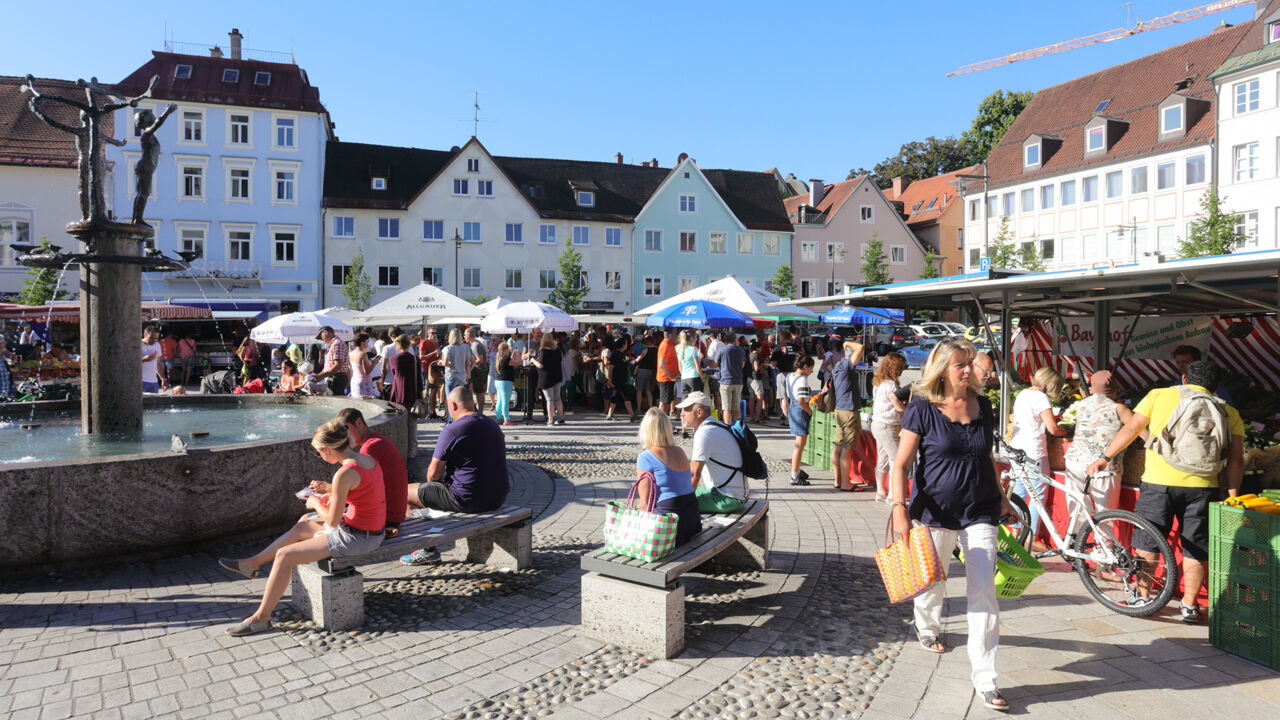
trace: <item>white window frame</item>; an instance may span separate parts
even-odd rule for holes
[[[200,257],[208,258],[208,241],[210,226],[210,222],[180,221],[174,221],[175,235],[175,249],[182,251],[187,251],[195,248],[186,246],[187,239],[184,234],[189,230],[200,233],[199,243]],[[195,238],[191,238],[191,242],[195,242]]]
[[[762,243],[765,256],[776,256],[780,255],[781,235],[774,233],[768,233],[763,236]]]
[[[907,261],[906,245],[894,245],[890,247],[890,265],[905,265]]]
[[[542,222],[539,226],[539,245],[556,245],[556,225]]]
[[[539,269],[539,291],[546,291],[554,290],[557,284],[556,269]]]
[[[697,276],[680,276],[678,279],[678,292],[683,293],[698,287],[700,283]]]
[[[396,265],[377,265],[376,287],[383,288],[400,288],[400,283],[399,274],[400,266]],[[395,283],[390,282],[391,270],[395,270]],[[388,281],[384,282],[383,272],[386,271]]]
[[[1046,210],[1053,209],[1055,205],[1056,195],[1056,188],[1053,184],[1045,185],[1039,187],[1039,206],[1041,211]]]
[[[337,238],[355,238],[355,217],[350,215],[331,215],[330,232],[330,237]],[[351,230],[350,234],[341,234],[337,232],[338,228],[338,222],[343,221],[344,226],[346,220],[350,220]]]
[[[1233,177],[1235,182],[1243,182],[1255,179],[1259,175],[1258,166],[1260,143],[1258,141],[1233,146]]]
[[[241,262],[252,263],[254,258],[254,248],[256,237],[256,225],[251,223],[229,223],[223,222],[221,226],[224,238],[224,256],[228,262]],[[233,242],[237,243],[246,242],[245,238],[232,239],[232,233],[248,233],[248,258],[234,258],[231,250]]]
[[[697,214],[697,195],[693,193],[680,193],[678,199],[678,211],[682,214]]]
[[[605,227],[605,232],[604,247],[622,248],[622,228],[617,226]]]
[[[817,251],[818,243],[815,241],[802,241],[800,245],[800,258],[801,262],[817,262]]]
[[[513,291],[522,291],[523,287],[522,268],[504,268],[504,290]]]
[[[206,122],[207,118],[205,109],[198,107],[181,107],[178,112],[180,124],[177,135],[177,145],[202,147],[207,146]],[[188,131],[193,128],[199,133],[199,139],[187,139]],[[188,118],[189,113],[198,117]],[[196,123],[190,126],[189,123]]]
[[[1160,131],[1162,134],[1183,131],[1185,124],[1184,120],[1185,116],[1184,106],[1180,103],[1163,108],[1160,112],[1160,122],[1161,126]],[[1169,113],[1176,110],[1177,116],[1177,120],[1176,124],[1169,123]]]
[[[483,226],[481,221],[463,221],[462,236],[465,243],[480,243],[483,239]]]
[[[663,280],[663,276],[643,276],[643,297],[664,297],[662,286]]]
[[[604,290],[608,292],[622,292],[621,271],[615,270],[605,270]]]
[[[505,223],[504,243],[508,244],[523,244],[522,223]]]
[[[1113,199],[1122,197],[1124,192],[1123,171],[1121,170],[1108,171],[1104,176],[1104,191],[1106,199]],[[1112,182],[1114,179],[1114,189]]]
[[[1150,175],[1149,168],[1145,165],[1130,167],[1129,178],[1129,190],[1130,194],[1146,194],[1150,189]],[[1139,189],[1135,180],[1140,176],[1142,180],[1142,187]]]
[[[874,206],[870,205],[862,205],[860,208],[860,222],[865,223],[874,223]]]
[[[1184,159],[1184,186],[1190,186],[1202,184],[1208,181],[1208,172],[1206,155],[1201,154],[1189,156]],[[1192,161],[1200,159],[1200,179],[1195,181],[1190,180],[1190,169],[1192,165]]]
[[[174,79],[189,79],[192,77],[193,65],[184,63],[176,65],[174,72]]]
[[[443,275],[444,267],[424,266],[422,269],[422,282],[437,288],[443,288],[444,274]]]
[[[1259,245],[1259,212],[1255,210],[1249,210],[1235,213],[1236,218],[1235,229],[1239,232],[1243,233],[1244,239],[1241,245],[1241,249],[1256,249]]]
[[[239,69],[233,68],[223,68],[219,76],[220,82],[228,84],[238,84],[240,75]]]
[[[297,267],[300,247],[299,241],[302,229],[300,225],[288,225],[268,224],[267,229],[271,242],[270,255],[272,267]],[[277,244],[281,242],[278,236],[282,234],[293,234],[293,261],[277,260]]]
[[[376,219],[377,225],[376,239],[384,241],[399,241],[401,238],[400,225],[400,218],[396,217],[380,216]],[[394,234],[391,233],[394,229]],[[386,231],[384,234],[384,227]]]
[[[469,178],[453,178],[452,192],[450,193],[455,197],[470,197],[470,182]]]
[[[754,237],[752,233],[744,232],[737,233],[737,254],[753,254],[754,243],[753,241]]]
[[[722,232],[710,232],[708,241],[709,252],[713,254],[723,254],[727,253],[727,242],[726,233]],[[718,242],[718,250],[717,247],[717,240]]]
[[[480,163],[479,158],[470,157],[466,159],[467,163],[467,172],[475,173],[479,173],[480,169],[479,164]]]
[[[277,151],[298,152],[300,141],[300,115],[288,113],[273,113],[271,128],[271,149]],[[285,146],[279,142],[280,138],[281,120],[292,120],[291,144]]]
[[[228,109],[225,114],[226,138],[226,145],[238,148],[253,148],[253,113],[250,111]],[[246,140],[243,142],[237,142],[233,139],[235,134],[235,130],[238,124],[233,121],[233,116],[245,116],[247,120],[243,127],[245,131]]]
[[[1177,187],[1177,165],[1175,161],[1171,160],[1156,164],[1156,190],[1169,190]],[[1162,179],[1161,172],[1163,168],[1171,168],[1171,183],[1165,186],[1161,184]]]
[[[826,246],[825,263],[843,264],[847,255],[844,242],[827,242]]]
[[[301,189],[302,163],[293,161],[268,160],[271,182],[271,205],[298,206]],[[293,173],[292,184],[292,199],[282,199],[278,197],[281,180],[277,175],[282,172],[289,172]]]
[[[481,290],[483,277],[482,274],[482,268],[478,267],[465,267],[462,272],[463,278],[463,282],[462,289],[471,290]],[[474,272],[474,283],[471,276]]]
[[[476,184],[476,197],[481,198],[486,198],[491,199],[495,197],[493,180],[489,179],[477,179]],[[488,192],[485,192],[486,188]]]
[[[443,220],[437,219],[423,219],[423,226],[422,240],[425,242],[444,242],[445,238]],[[432,237],[428,235],[427,228],[428,223],[432,223],[432,229],[439,229],[438,237]]]
[[[571,229],[571,237],[573,246],[590,246],[590,226],[584,225],[573,225]]]
[[[679,247],[680,253],[693,254],[697,254],[697,232],[690,230],[679,230],[680,243]],[[690,242],[690,249],[686,249],[686,237]]]
[[[256,86],[270,86],[271,82],[271,72],[258,70],[254,74],[253,84]]]
[[[328,276],[328,285],[331,287],[341,287],[346,283],[342,282],[334,282],[333,271],[341,268],[344,281],[345,281],[346,276],[350,274],[351,268],[351,264],[330,264]]]
[[[224,173],[224,201],[230,203],[253,204],[253,179],[256,160],[252,158],[231,158],[223,157]],[[246,187],[246,197],[234,197],[233,192],[235,184],[231,173],[236,170],[244,170],[248,172]]]
[[[1020,191],[1019,213],[1030,213],[1035,211],[1036,194],[1034,188],[1025,188]]]
[[[207,183],[208,179],[208,156],[200,156],[179,154],[172,155],[177,170],[176,199],[180,202],[206,202],[208,195]],[[200,172],[200,195],[186,195],[186,168],[198,168]]]
[[[1086,129],[1085,148],[1086,153],[1100,152],[1106,150],[1106,129],[1105,125],[1100,125]],[[1096,148],[1093,143],[1096,137],[1098,141]]]
[[[1260,78],[1255,77],[1247,80],[1243,80],[1233,84],[1232,88],[1234,116],[1241,116],[1259,110],[1261,106],[1260,99]]]
[[[1081,197],[1080,201],[1082,204],[1100,202],[1102,194],[1100,178],[1097,174],[1081,178]],[[1090,192],[1091,180],[1092,182],[1092,193]],[[1089,197],[1090,193],[1093,197]]]
[[[595,193],[592,191],[576,191],[575,198],[578,206],[590,208],[595,206]]]
[[[663,231],[660,229],[646,229],[644,237],[644,249],[648,252],[663,252]],[[656,248],[650,241],[656,239]]]
[[[1040,153],[1041,147],[1040,143],[1032,143],[1024,147],[1024,168],[1036,167],[1041,164]],[[1034,151],[1035,156],[1034,161],[1031,157]]]
[[[383,191],[387,189],[387,178],[379,176],[373,176],[370,181],[370,186],[372,190]]]

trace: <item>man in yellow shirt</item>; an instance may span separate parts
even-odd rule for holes
[[[1181,604],[1182,620],[1187,623],[1199,623],[1200,615],[1197,598],[1206,578],[1208,554],[1208,504],[1215,499],[1219,485],[1219,476],[1205,477],[1183,472],[1171,466],[1155,451],[1146,449],[1145,467],[1135,512],[1150,521],[1165,535],[1170,531],[1174,517],[1178,519],[1183,557],[1182,570],[1184,592]],[[1181,397],[1180,387],[1153,389],[1136,407],[1131,418],[1097,459],[1088,466],[1087,473],[1093,475],[1100,471],[1137,436],[1148,429],[1153,437],[1160,437]],[[1244,426],[1238,412],[1229,405],[1225,405],[1230,437],[1225,467],[1229,495],[1236,495],[1242,483]],[[1219,369],[1211,361],[1196,361],[1189,364],[1182,375],[1183,384],[1194,391],[1209,393],[1217,388]],[[1135,547],[1145,562],[1155,562],[1154,544],[1144,546],[1145,533],[1135,538]],[[1132,602],[1141,603],[1144,598],[1134,598]]]

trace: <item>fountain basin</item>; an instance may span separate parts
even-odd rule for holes
[[[295,494],[312,480],[328,480],[336,468],[322,461],[309,443],[317,423],[308,422],[272,438],[215,445],[220,428],[205,426],[212,436],[197,440],[181,434],[190,444],[186,453],[169,451],[169,434],[163,435],[163,450],[70,459],[0,463],[0,571],[176,550],[213,541],[284,530],[306,510]],[[404,453],[408,443],[412,419],[397,406],[380,401],[330,397],[297,398],[271,395],[194,395],[173,397],[152,396],[144,399],[145,410],[245,408],[267,412],[303,407],[324,410],[320,419],[330,419],[343,407],[359,408],[373,430],[388,436]],[[33,421],[56,425],[80,408],[77,402],[37,403]],[[30,403],[0,406],[0,423],[32,423]]]

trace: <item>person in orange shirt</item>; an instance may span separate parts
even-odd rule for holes
[[[675,397],[675,384],[680,376],[679,367],[675,348],[677,341],[677,331],[673,329],[668,329],[658,348],[658,360],[656,375],[659,388],[659,408],[669,416],[673,409]]]
[[[171,331],[164,331],[159,342],[161,347],[160,361],[161,371],[160,380],[162,390],[168,389],[169,382],[169,378],[174,368],[178,347],[178,343]]]

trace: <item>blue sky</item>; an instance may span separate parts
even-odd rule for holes
[[[1115,0],[952,2],[855,2],[789,3],[647,0],[626,2],[435,2],[306,2],[259,0],[255,2],[102,4],[77,1],[10,3],[5,20],[10,29],[0,50],[0,74],[119,81],[169,40],[223,45],[232,26],[241,30],[246,48],[293,52],[331,112],[341,140],[445,149],[471,136],[473,91],[480,91],[480,139],[495,154],[610,161],[620,151],[629,163],[656,158],[666,167],[685,151],[706,167],[763,170],[773,167],[802,177],[838,181],[853,167],[870,167],[909,140],[963,133],[982,97],[997,89],[1039,89],[1197,37],[1223,21],[1238,23],[1252,18],[1252,5],[1113,42],[953,78],[945,74],[965,64],[1125,25],[1126,7]],[[1145,20],[1202,4],[1204,0],[1138,0],[1131,10]]]

